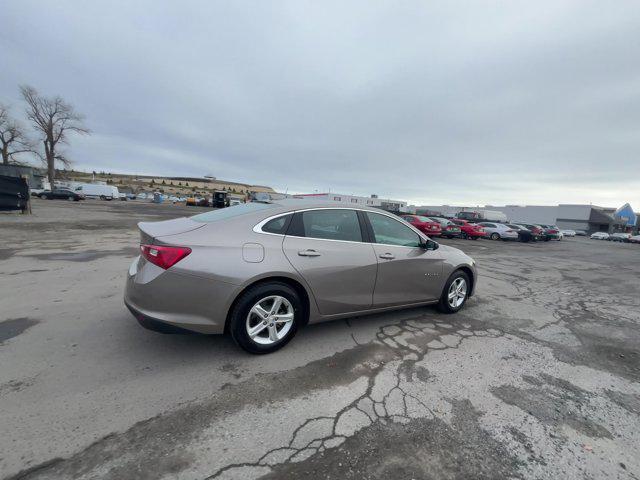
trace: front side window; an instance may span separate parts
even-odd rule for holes
[[[360,225],[356,211],[344,209],[322,209],[302,212],[302,218],[303,236],[311,238],[362,242],[362,236]]]
[[[419,247],[421,242],[420,237],[411,229],[399,222],[385,215],[367,212],[368,217],[373,231],[375,243],[411,247]]]

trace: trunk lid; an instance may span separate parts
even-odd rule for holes
[[[186,217],[182,217],[177,219],[155,222],[139,222],[138,227],[140,231],[140,240],[141,244],[153,244],[156,238],[180,234],[200,228],[201,228],[207,224],[194,221]]]

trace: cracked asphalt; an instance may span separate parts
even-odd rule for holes
[[[122,291],[127,268],[138,247],[137,221],[172,218],[195,212],[181,206],[99,201],[76,204],[35,200],[33,216],[0,215],[0,477],[4,479],[440,479],[499,478],[637,479],[640,475],[640,246],[577,238],[538,244],[445,240],[476,258],[480,275],[476,296],[455,316],[442,315],[432,308],[420,308],[308,326],[285,349],[268,356],[249,356],[235,347],[229,338],[194,335],[161,335],[141,329],[122,304]]]

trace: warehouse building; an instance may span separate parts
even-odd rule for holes
[[[375,207],[394,212],[407,212],[407,202],[403,201],[387,199],[382,199],[375,195],[368,197],[342,194],[338,193],[329,193],[297,194],[291,196],[294,198],[343,203],[353,206],[364,206]]]
[[[608,232],[625,231],[630,231],[637,222],[637,218],[630,205],[626,204],[618,209],[591,205],[567,204],[561,204],[556,206],[520,206],[516,205],[475,207],[457,207],[445,205],[439,206],[425,206],[417,208],[439,212],[443,215],[451,217],[462,211],[485,210],[498,211],[504,213],[510,222],[518,223],[556,225],[561,229],[582,230],[592,233],[598,231]]]

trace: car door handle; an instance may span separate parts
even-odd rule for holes
[[[298,252],[298,255],[301,256],[312,257],[316,257],[321,255],[320,253],[312,249],[306,249],[308,250],[303,250]]]
[[[387,260],[395,259],[395,256],[393,254],[389,253],[383,253],[385,254],[380,254],[379,257],[383,259],[389,259]]]

